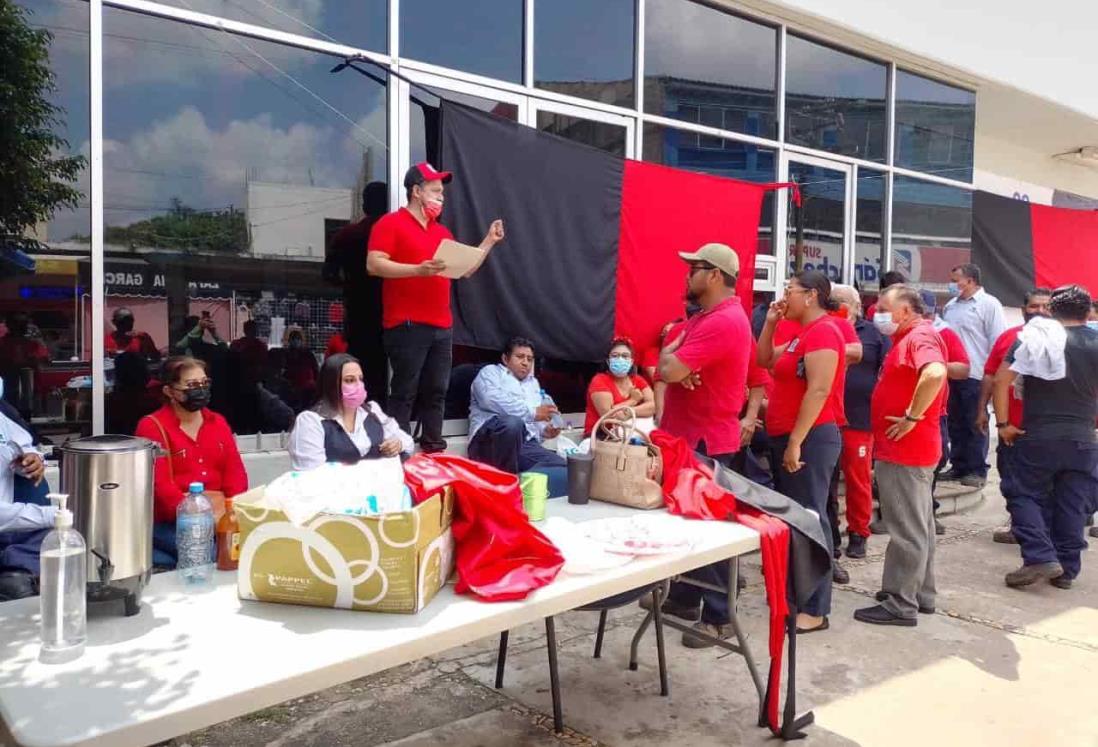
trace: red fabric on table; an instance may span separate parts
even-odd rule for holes
[[[552,582],[564,564],[564,558],[552,542],[531,525],[522,507],[522,495],[517,477],[477,462],[450,454],[416,454],[404,464],[406,480],[417,504],[449,485],[453,490],[455,502],[452,530],[455,542],[455,561],[458,577],[454,592],[473,594],[484,602],[523,600],[529,593]]]
[[[175,522],[177,508],[192,482],[201,482],[207,491],[221,492],[231,498],[248,490],[248,478],[230,426],[222,416],[208,409],[202,411],[203,421],[195,440],[182,430],[179,420],[170,406],[166,405],[139,421],[135,433],[137,437],[148,439],[170,451],[174,481],[169,476],[168,456],[158,457],[154,465],[154,522]],[[166,444],[160,429],[152,419],[161,425],[168,439]]]
[[[763,576],[769,610],[769,647],[770,660],[766,705],[767,722],[773,733],[779,733],[780,688],[786,631],[786,620],[790,613],[787,592],[789,564],[790,528],[782,521],[738,501],[734,495],[717,484],[712,474],[694,455],[684,440],[657,429],[651,435],[652,442],[660,449],[663,465],[663,486],[668,512],[693,519],[714,520],[734,520],[759,532]]]
[[[768,407],[766,422],[768,435],[779,436],[791,433],[795,425],[801,404],[807,389],[807,373],[804,379],[797,375],[799,364],[807,353],[825,350],[837,352],[838,360],[829,395],[815,421],[813,426],[831,423],[845,425],[844,393],[845,383],[845,342],[839,324],[849,327],[848,323],[825,315],[802,329],[790,342],[773,366],[774,393]]]
[[[592,380],[588,388],[586,400],[586,409],[584,429],[585,436],[589,435],[600,417],[593,403],[592,395],[599,392],[611,393],[613,405],[617,406],[627,401],[628,397],[620,393],[613,376],[607,373],[598,373]],[[631,380],[634,388],[642,391],[650,388],[646,379],[638,375],[631,375]]]
[[[926,409],[923,417],[908,434],[898,441],[889,440],[885,432],[892,423],[887,417],[903,417],[911,403],[921,369],[932,362],[946,364],[946,346],[930,321],[921,319],[893,338],[893,347],[886,356],[878,383],[871,400],[871,418],[876,459],[907,466],[936,466],[941,454],[941,439],[939,417],[947,388],[943,385],[934,402]]]
[[[410,322],[445,328],[452,327],[452,315],[450,303],[451,280],[440,275],[425,277],[414,277],[395,279],[384,279],[382,287],[383,327],[388,329]],[[393,262],[416,265],[433,258],[441,242],[454,237],[449,229],[436,221],[428,221],[425,228],[407,208],[403,207],[379,219],[371,231],[368,250],[386,253]]]
[[[1023,324],[1005,331],[995,342],[989,355],[982,376],[994,376],[1004,361],[1006,356],[1017,340]],[[1023,406],[1022,401],[1016,397],[1015,387],[1011,386],[1008,391],[1010,395],[1008,417],[1008,422],[1018,428],[1022,426]]]

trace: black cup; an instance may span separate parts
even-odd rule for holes
[[[580,505],[588,503],[590,495],[590,488],[593,465],[593,454],[568,454],[567,460],[568,474],[568,503]]]

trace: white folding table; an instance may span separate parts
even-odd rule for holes
[[[114,617],[89,620],[87,649],[81,658],[63,665],[39,663],[38,599],[0,603],[0,744],[46,747],[78,745],[137,746],[151,744],[475,641],[716,562],[758,550],[759,534],[743,525],[726,522],[690,521],[692,548],[680,554],[640,558],[615,569],[590,575],[564,575],[520,602],[484,603],[444,588],[425,610],[415,615],[382,614],[241,601],[236,594],[235,573],[216,573],[214,588],[197,593],[184,590],[175,573],[156,574],[143,594],[141,613],[129,618]],[[574,506],[560,499],[550,501],[547,514],[577,521],[637,514],[630,509],[602,503]]]

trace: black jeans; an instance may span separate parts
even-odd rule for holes
[[[988,437],[975,424],[979,401],[980,380],[971,378],[959,381],[950,381],[949,386],[948,413],[948,424],[952,469],[960,476],[972,474],[982,477],[987,477]]]
[[[425,452],[443,451],[446,447],[442,432],[446,396],[452,364],[452,329],[413,323],[406,323],[384,331],[385,348],[392,370],[388,407],[388,414],[395,419],[403,430],[410,433],[410,422],[414,411],[421,430],[420,445]]]
[[[673,582],[671,586],[668,598],[679,605],[695,608],[702,603],[702,621],[714,625],[725,625],[730,623],[727,594],[700,588],[687,583]],[[689,571],[685,575],[691,578],[727,589],[730,585],[729,560],[723,560],[718,562]],[[734,470],[734,463],[737,453],[711,456],[714,460],[724,467]],[[698,453],[707,454],[706,446],[703,441],[698,448]]]

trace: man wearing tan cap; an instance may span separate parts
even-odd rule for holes
[[[736,252],[725,244],[709,243],[690,253],[680,253],[680,257],[688,263],[687,300],[698,304],[702,311],[690,319],[681,333],[661,351],[659,372],[662,380],[668,384],[660,427],[669,433],[686,439],[691,448],[708,455],[729,468],[734,456],[741,448],[739,415],[745,403],[748,368],[754,345],[748,316],[734,292],[740,266]],[[701,620],[694,627],[712,636],[726,638],[732,635],[725,594],[707,591],[685,584],[673,584],[671,593],[663,608],[666,613],[691,620]],[[727,587],[728,582],[728,563],[722,562],[692,572],[691,577]],[[702,648],[713,644],[704,639],[685,633],[682,641],[687,647]]]

